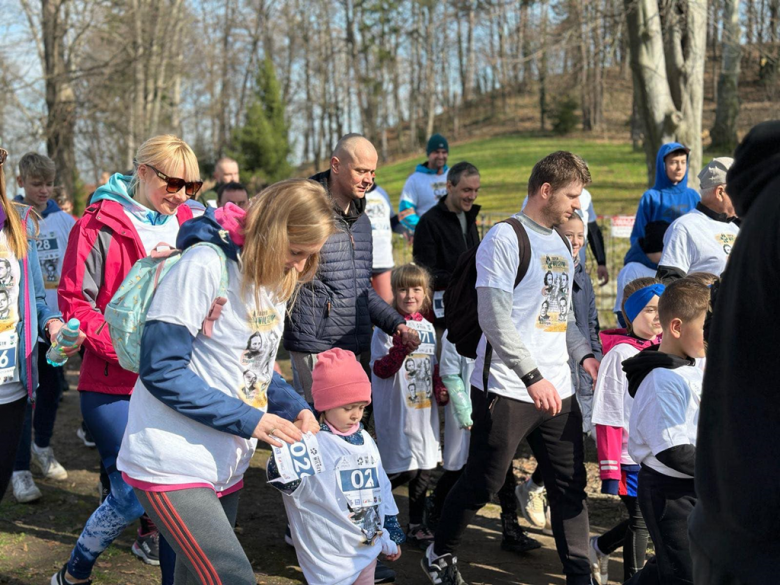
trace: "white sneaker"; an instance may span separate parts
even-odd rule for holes
[[[45,478],[60,481],[65,481],[68,477],[68,473],[60,463],[55,459],[52,447],[40,448],[33,443],[31,451],[32,457],[32,463],[38,467],[41,473]]]
[[[599,585],[607,585],[609,578],[608,565],[609,567],[609,555],[605,555],[600,552],[597,547],[597,535],[589,538],[588,554],[591,570],[591,574],[594,581]]]
[[[553,536],[553,532],[551,522],[551,518],[550,509],[548,505],[545,509],[545,522],[543,530],[542,528],[542,533],[548,536]]]
[[[515,493],[519,506],[524,518],[532,525],[538,528],[543,528],[545,524],[546,494],[545,489],[531,489],[532,480],[530,478],[516,487]]]
[[[27,503],[35,501],[41,498],[42,494],[36,485],[30,471],[19,471],[13,473],[12,480],[12,484],[13,494],[16,500],[20,503]]]

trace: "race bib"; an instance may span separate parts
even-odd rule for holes
[[[417,354],[435,355],[435,351],[436,337],[434,328],[432,324],[426,321],[418,321],[410,320],[405,323],[409,328],[417,331],[421,341],[420,346],[413,352]]]
[[[378,457],[369,454],[365,455],[355,455],[343,457],[336,466],[336,476],[339,487],[346,499],[349,507],[353,509],[372,507],[381,503],[381,492],[377,467]]]
[[[439,319],[444,318],[445,313],[443,296],[445,291],[435,291],[433,298],[433,309],[435,316]]]
[[[316,437],[310,432],[303,435],[302,441],[291,444],[283,443],[281,447],[272,446],[273,455],[280,477],[271,481],[285,484],[306,477],[314,475],[323,471],[323,464],[319,453],[320,449]]]
[[[16,377],[17,356],[18,342],[18,337],[15,332],[11,331],[0,335],[0,383],[7,383],[13,381]]]
[[[60,278],[60,270],[61,252],[55,233],[52,232],[47,234],[41,234],[36,241],[36,245],[44,283],[45,289],[57,289]]]

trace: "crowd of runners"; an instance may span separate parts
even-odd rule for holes
[[[305,580],[312,585],[388,583],[395,580],[392,564],[407,546],[423,550],[419,582],[463,585],[469,577],[456,558],[475,561],[460,540],[480,509],[498,496],[503,551],[530,554],[542,545],[521,527],[518,518],[552,534],[567,584],[607,584],[610,555],[622,554],[623,575],[612,582],[716,585],[771,583],[780,549],[773,523],[780,506],[772,446],[780,416],[772,382],[779,256],[780,122],[756,125],[733,155],[711,159],[698,174],[699,190],[688,187],[688,147],[672,141],[658,150],[654,185],[641,196],[623,270],[611,276],[590,192],[600,181],[577,154],[558,150],[536,162],[514,213],[481,236],[478,227],[481,170],[466,160],[449,164],[448,140],[436,133],[403,188],[397,210],[375,180],[378,158],[373,144],[360,134],[347,134],[334,146],[328,169],[309,178],[280,181],[251,196],[233,159],[217,161],[214,188],[205,192],[193,149],[175,135],[154,136],[139,147],[132,170],[104,177],[80,219],[72,215],[72,201],[53,185],[57,171],[51,158],[32,152],[21,156],[13,172],[0,148],[0,495],[9,487],[17,503],[31,503],[43,497],[33,474],[63,482],[69,473],[55,458],[54,422],[65,379],[53,356],[82,358],[78,384],[82,421],[76,433],[99,454],[103,495],[51,585],[90,584],[98,556],[130,525],[138,525],[132,553],[159,568],[163,585],[206,584],[254,585],[257,577],[234,529],[245,475],[259,439],[271,446],[266,488],[280,491],[288,523],[283,539],[294,548]],[[585,443],[596,445],[601,491],[625,509],[626,519],[599,536],[590,531],[586,492]],[[601,329],[585,257],[590,244],[600,285],[617,278],[616,329]],[[511,463],[526,442],[538,463],[533,476],[518,484]],[[415,261],[395,266],[392,233],[402,233]],[[275,361],[280,344],[289,353],[293,376],[288,384]],[[392,492],[401,485],[409,486],[404,527]],[[78,319],[78,339],[68,344],[63,324]]]

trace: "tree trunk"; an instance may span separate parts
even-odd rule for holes
[[[464,103],[474,97],[476,66],[476,58],[474,48],[474,32],[476,17],[476,12],[472,0],[468,0],[466,46],[466,84],[464,94]]]
[[[723,29],[722,62],[721,71],[718,82],[718,91],[716,117],[711,133],[712,144],[710,148],[731,152],[737,146],[737,120],[740,106],[738,92],[738,82],[740,70],[741,50],[741,27],[739,21],[739,12],[740,4],[739,0],[725,0],[723,14]]]
[[[703,75],[706,47],[706,0],[677,0],[669,4],[667,13],[662,15],[657,0],[624,0],[630,40],[632,69],[634,73],[639,113],[644,125],[644,145],[649,176],[654,173],[656,153],[662,144],[672,141],[681,142],[691,149],[689,160],[689,185],[698,186],[697,174],[701,166],[701,124],[703,93]]]
[[[547,113],[546,86],[548,51],[548,18],[549,0],[542,0],[540,4],[541,8],[541,13],[540,36],[542,45],[538,68],[539,74],[539,97],[540,119],[540,130],[546,131],[546,117]]]
[[[435,12],[437,3],[432,3],[427,8],[426,37],[427,42],[426,49],[426,87],[425,91],[427,106],[426,141],[433,133],[435,118],[436,96],[436,81],[438,73],[436,63],[437,63],[435,50],[436,46],[435,40],[436,28],[436,16]]]

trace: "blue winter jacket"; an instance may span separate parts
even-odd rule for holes
[[[264,413],[236,398],[209,386],[204,380],[188,367],[191,357],[194,338],[184,326],[151,320],[145,323],[141,346],[140,365],[140,378],[149,392],[175,411],[212,428],[246,438],[250,437]],[[185,222],[178,233],[177,248],[185,249],[199,242],[205,241],[218,245],[224,250],[229,262],[237,262],[239,249],[215,219],[213,208],[208,207],[203,216]],[[279,374],[275,373],[267,390],[268,402],[268,412],[294,422],[301,410],[311,408]]]
[[[391,336],[405,320],[375,292],[371,284],[372,268],[372,234],[370,221],[364,212],[365,199],[355,199],[346,214],[334,208],[334,218],[339,230],[327,240],[320,253],[320,264],[316,277],[301,288],[288,313],[284,334],[284,347],[289,351],[316,354],[336,347],[351,351],[357,355],[370,350],[373,323]],[[330,170],[310,177],[328,189]]]
[[[573,284],[572,301],[575,315],[576,325],[585,339],[589,340],[592,352],[595,358],[600,362],[603,356],[603,352],[599,334],[600,327],[593,286],[590,278],[582,263],[578,263],[575,267]],[[577,394],[589,396],[593,394],[592,380],[582,367],[570,358],[570,366],[572,373],[573,386]]]
[[[630,239],[631,246],[624,259],[624,264],[631,262],[639,262],[653,269],[657,269],[657,264],[651,262],[639,246],[639,239],[644,237],[646,225],[653,221],[665,221],[671,224],[676,219],[693,209],[700,200],[700,194],[695,190],[688,187],[688,169],[679,184],[673,185],[666,172],[664,158],[672,151],[686,148],[680,143],[673,142],[662,145],[658,152],[656,160],[656,173],[655,184],[643,194],[638,206],[635,222]]]

